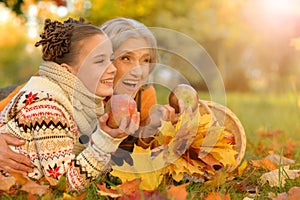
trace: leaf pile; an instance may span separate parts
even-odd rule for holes
[[[163,121],[158,133],[155,139],[159,146],[151,150],[135,146],[132,154],[133,162],[132,166],[125,164],[121,166],[113,166],[112,174],[120,178],[122,182],[131,181],[138,178],[141,180],[140,186],[142,190],[153,190],[159,186],[164,176],[169,176],[178,183],[184,179],[192,179],[195,181],[202,182],[214,176],[215,172],[225,167],[231,166],[235,166],[235,156],[237,152],[233,148],[232,141],[227,138],[232,138],[232,134],[225,131],[224,127],[219,126],[214,122],[211,114],[202,115],[198,112],[191,113],[186,110],[180,117],[177,123],[173,125],[171,122]]]

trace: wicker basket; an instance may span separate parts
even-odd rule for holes
[[[236,166],[234,166],[230,168],[228,168],[228,171],[233,171],[241,162],[244,156],[246,148],[246,136],[245,131],[240,121],[237,117],[231,110],[226,107],[215,102],[202,100],[199,100],[199,110],[201,114],[212,114],[214,118],[219,125],[224,126],[227,131],[232,133],[234,137],[235,141],[235,147],[234,145],[235,150],[239,153],[236,156]]]

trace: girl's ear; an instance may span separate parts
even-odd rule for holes
[[[64,68],[71,73],[75,75],[77,74],[75,73],[77,73],[75,69],[69,65],[65,63],[59,64],[62,65],[60,66]]]

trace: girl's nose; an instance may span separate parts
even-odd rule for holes
[[[108,73],[114,73],[115,74],[117,70],[113,63],[111,62],[109,65],[107,71],[108,69]]]

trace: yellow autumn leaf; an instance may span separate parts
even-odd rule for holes
[[[121,166],[113,166],[111,174],[120,178],[123,182],[130,181],[136,179],[141,179],[140,188],[143,190],[153,190],[158,187],[161,182],[163,177],[162,172],[163,167],[165,166],[165,162],[163,158],[163,153],[158,154],[154,159],[151,156],[151,152],[150,148],[144,149],[138,146],[134,146],[133,153],[131,154],[133,161],[133,167],[125,163]]]
[[[164,136],[172,136],[172,138],[175,134],[175,129],[173,125],[170,121],[167,121],[161,120],[161,127],[158,128],[158,129],[162,134]]]
[[[248,163],[247,160],[244,160],[242,164],[238,167],[238,175],[241,175],[239,176],[243,175],[244,172],[247,167]]]
[[[211,124],[213,117],[211,114],[203,114],[205,115],[201,115],[198,123],[198,131],[199,133],[203,133],[204,131],[204,134],[207,130],[212,124]]]
[[[213,147],[209,153],[216,159],[221,162],[224,166],[230,165],[234,166],[236,164],[235,155],[238,153],[230,147],[227,143],[228,148],[220,148],[218,147],[214,148]],[[225,146],[227,144],[222,144]]]
[[[210,127],[202,143],[203,144],[196,144],[200,146],[196,146],[194,143],[191,145],[197,148],[201,147],[200,148],[200,150],[203,152],[208,152],[208,154],[211,150],[217,143],[219,139],[224,137],[224,127],[218,126],[213,126],[211,127]]]

